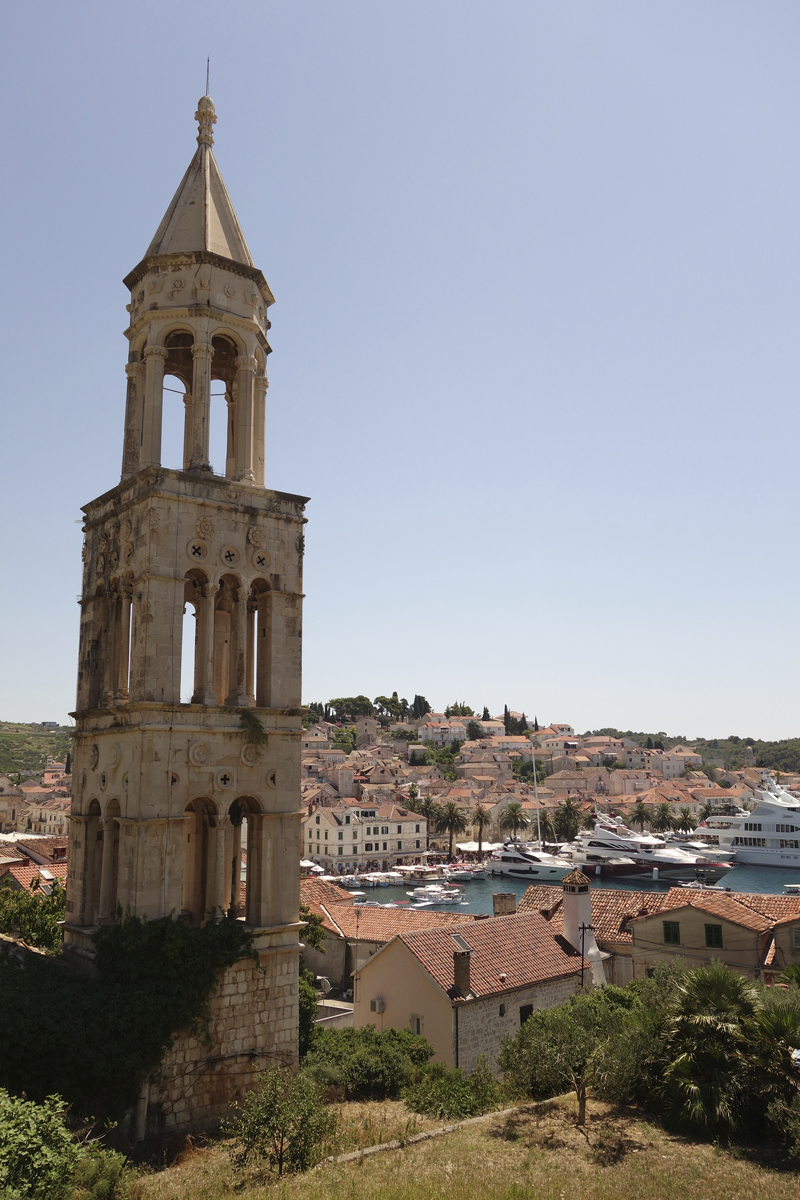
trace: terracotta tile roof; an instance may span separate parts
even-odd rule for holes
[[[503,993],[581,972],[581,958],[537,912],[476,921],[458,932],[459,942],[454,941],[453,931],[439,929],[401,935],[400,939],[441,988],[456,1002],[465,999],[455,990],[453,953],[465,948],[459,944],[462,940],[472,952],[470,962],[470,983],[472,995],[483,996]],[[505,973],[506,979],[501,982],[500,974]]]
[[[59,880],[63,887],[67,874],[67,862],[41,864],[32,863],[27,866],[14,864],[2,872],[2,876],[11,875],[23,889],[31,890],[34,881],[38,880],[40,886],[48,887],[51,881],[41,876],[41,871],[48,871],[50,875]]]
[[[800,918],[800,896],[792,895],[767,895],[756,893],[736,893],[735,898],[738,903],[759,913],[775,922]]]
[[[347,902],[352,906],[353,896],[345,889],[332,882],[309,877],[300,877],[300,902],[314,911],[319,911],[322,904],[339,903]]]
[[[660,911],[666,898],[663,893],[591,888],[590,892],[593,930],[599,947],[605,944],[632,944],[632,935],[628,924],[634,917],[649,915]],[[554,931],[563,934],[563,891],[561,886],[542,886],[532,885],[519,902],[517,912],[539,912],[548,918]],[[684,889],[677,889],[685,897]]]
[[[690,907],[756,932],[763,933],[770,929],[774,921],[734,899],[734,894],[707,892],[697,889],[670,889],[665,899],[662,911],[677,910],[681,908]]]
[[[387,942],[399,934],[408,934],[418,931],[465,924],[474,922],[474,915],[466,913],[435,913],[430,911],[405,908],[386,909],[352,905],[352,898],[350,904],[334,903],[324,905],[323,910],[325,915],[333,924],[336,931],[346,939],[380,942]]]
[[[18,839],[16,844],[18,849],[36,861],[41,862],[52,862],[54,858],[56,849],[63,853],[58,855],[60,862],[67,849],[69,839],[65,836],[54,836],[52,837],[35,837],[28,840]]]

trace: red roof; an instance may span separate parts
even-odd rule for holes
[[[441,988],[456,1002],[465,1000],[454,986],[454,952],[470,949],[470,989],[472,995],[485,997],[576,974],[581,971],[582,957],[558,935],[539,913],[526,913],[476,921],[458,931],[438,929],[400,935],[400,940]],[[583,962],[584,970],[590,970],[588,963]]]
[[[628,924],[634,917],[649,915],[660,911],[666,898],[664,894],[614,889],[591,888],[590,893],[593,929],[598,946],[609,943],[632,944],[632,935]],[[550,921],[553,929],[563,933],[563,891],[561,886],[543,886],[535,885],[528,888],[518,905],[518,912],[538,911]],[[685,891],[678,889],[684,897]]]
[[[397,935],[413,933],[417,931],[464,924],[474,922],[474,915],[465,913],[437,913],[400,907],[392,909],[354,905],[338,903],[323,905],[323,912],[339,935],[349,940],[387,942]]]

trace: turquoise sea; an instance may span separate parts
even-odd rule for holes
[[[785,882],[800,883],[800,870],[742,865],[733,868],[720,880],[720,884],[734,892],[758,892],[783,895]],[[460,907],[460,911],[489,914],[493,911],[492,896],[494,892],[515,892],[520,899],[529,885],[526,881],[489,876],[484,880],[472,881],[464,884],[464,902]],[[665,881],[656,882],[639,878],[627,880],[592,880],[592,886],[630,890],[665,891],[675,884]],[[407,893],[413,884],[407,889],[403,887],[366,888],[366,900],[381,903],[411,901]],[[459,911],[459,905],[433,906],[439,911]]]

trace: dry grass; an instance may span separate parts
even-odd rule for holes
[[[585,1132],[575,1126],[573,1101],[565,1098],[545,1106],[534,1106],[509,1118],[497,1117],[439,1138],[339,1165],[325,1165],[303,1176],[278,1181],[268,1176],[234,1177],[223,1146],[193,1151],[168,1170],[142,1178],[135,1184],[135,1200],[250,1200],[267,1195],[278,1200],[538,1200],[758,1200],[798,1200],[798,1177],[794,1173],[769,1170],[709,1145],[691,1143],[670,1136],[631,1113],[614,1111],[602,1103],[591,1104]],[[409,1116],[401,1104],[373,1105],[342,1105],[343,1125],[350,1140],[347,1147],[403,1136]],[[418,1130],[435,1127],[435,1122],[420,1123]]]

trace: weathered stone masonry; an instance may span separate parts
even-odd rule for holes
[[[89,957],[93,930],[120,909],[149,919],[184,913],[198,924],[226,916],[243,921],[255,936],[259,964],[248,958],[223,974],[211,1006],[210,1045],[184,1036],[164,1060],[139,1102],[138,1128],[192,1128],[215,1122],[267,1062],[297,1063],[299,916],[302,576],[306,498],[265,488],[269,285],[252,260],[212,152],[214,105],[206,96],[198,104],[198,149],[146,255],[125,281],[131,292],[122,478],[117,486],[85,507],[81,620],[65,941],[68,954]],[[165,373],[182,383],[185,416],[182,470],[161,466],[161,423]],[[209,462],[211,382],[224,382],[228,433],[225,464]],[[182,639],[185,613],[194,614],[193,675],[182,698]],[[252,712],[267,734],[264,746],[249,741],[240,726],[241,713]],[[244,845],[247,853],[243,903],[241,888]]]

